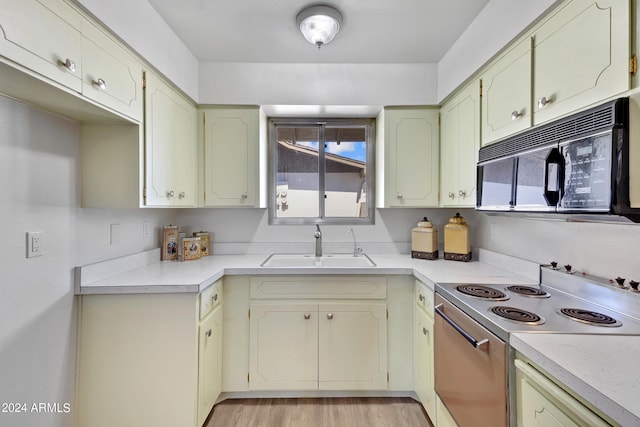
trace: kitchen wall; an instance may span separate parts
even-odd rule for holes
[[[16,101],[0,96],[0,234],[3,238],[0,253],[0,403],[26,403],[28,414],[10,414],[0,411],[0,426],[69,427],[72,423],[75,366],[76,302],[73,293],[73,267],[158,247],[161,226],[175,221],[175,211],[142,209],[124,210],[80,209],[79,124],[61,117],[40,111]],[[44,256],[26,259],[26,231],[44,231]],[[110,224],[120,224],[120,233],[115,244],[110,244]],[[31,412],[33,403],[51,403],[47,413]],[[144,222],[148,222],[153,234],[145,240],[142,233]],[[71,404],[71,413],[65,413],[64,403]]]

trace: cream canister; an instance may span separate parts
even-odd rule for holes
[[[414,258],[433,260],[438,258],[438,245],[437,230],[429,220],[425,216],[422,221],[418,222],[417,226],[412,229],[412,244],[411,257]]]
[[[467,262],[471,260],[471,253],[469,237],[469,228],[464,217],[462,217],[458,212],[454,217],[450,218],[448,224],[445,225],[444,230],[444,258],[447,260],[454,260]]]

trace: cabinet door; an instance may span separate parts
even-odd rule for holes
[[[48,1],[46,6],[37,0],[0,0],[0,55],[37,73],[70,88],[77,92],[81,92],[81,37],[79,28],[82,18],[77,13],[61,0],[54,0]]]
[[[630,56],[630,29],[629,1],[611,0],[571,1],[551,17],[534,35],[534,124],[545,122],[588,105],[623,92],[629,89],[631,77],[628,70],[628,60]]]
[[[438,205],[439,182],[439,138],[438,111],[429,109],[391,109],[385,112],[385,127],[386,161],[384,183],[385,207],[430,207]]]
[[[475,81],[465,88],[441,108],[441,174],[440,178],[441,190],[441,206],[456,207],[475,207],[476,179],[476,167],[480,142],[480,81]]]
[[[222,342],[223,324],[222,307],[218,306],[213,312],[209,313],[201,323],[199,328],[198,393],[198,408],[197,412],[198,422],[198,426],[202,426],[221,391],[222,377]]]
[[[255,108],[219,108],[204,110],[204,180],[205,206],[220,207],[254,207],[259,203],[258,192],[259,124],[259,110]]]
[[[141,121],[143,112],[142,87],[142,69],[135,59],[106,35],[92,24],[88,22],[83,25],[82,56],[83,95],[136,120]]]
[[[250,324],[250,390],[313,390],[318,388],[318,306],[314,304],[252,304],[250,310],[251,315]]]
[[[196,126],[196,108],[172,88],[147,71],[146,76],[145,109],[145,125],[146,137],[145,141],[146,191],[145,204],[149,206],[169,206],[194,207],[196,202]]]
[[[414,384],[415,390],[418,396],[431,420],[435,420],[436,414],[436,410],[434,378],[434,359],[433,336],[433,319],[427,316],[425,312],[416,306],[415,313],[414,338]]]
[[[507,52],[504,56],[499,59],[483,73],[481,77],[483,89],[482,104],[482,146],[530,127],[532,123],[531,100],[531,39],[527,38]]]
[[[337,304],[320,304],[319,313],[319,362],[318,369],[319,389],[324,390],[381,390],[387,388],[387,331],[386,304],[377,303]]]
[[[436,423],[437,427],[458,427],[458,425],[455,421],[453,417],[439,397],[436,394],[436,415],[437,419]]]

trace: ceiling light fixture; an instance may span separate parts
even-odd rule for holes
[[[342,16],[337,10],[329,6],[323,5],[316,5],[303,10],[297,15],[297,22],[301,32],[305,38],[309,43],[314,44],[319,48],[332,41],[342,25]]]

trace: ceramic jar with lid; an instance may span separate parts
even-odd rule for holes
[[[431,260],[437,259],[439,255],[438,250],[437,230],[425,216],[422,221],[418,222],[417,226],[412,229],[412,244],[411,257],[415,258]]]
[[[471,253],[469,237],[469,228],[464,217],[462,217],[458,212],[454,217],[450,218],[448,224],[445,225],[444,230],[444,258],[448,260],[464,261],[467,262],[471,260]]]

